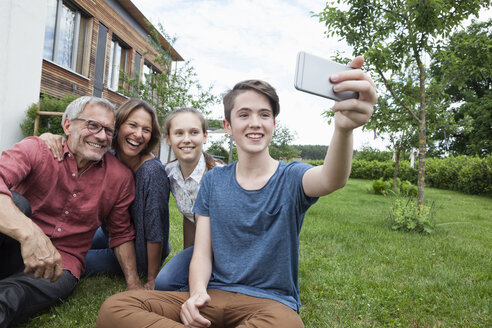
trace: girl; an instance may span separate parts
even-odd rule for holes
[[[183,215],[183,238],[184,250],[169,260],[156,278],[155,288],[159,290],[176,290],[186,286],[188,282],[188,269],[193,250],[195,227],[194,215],[192,210],[204,174],[218,164],[210,155],[202,151],[208,135],[207,131],[208,127],[205,119],[199,111],[193,108],[179,108],[170,113],[167,117],[164,126],[164,131],[168,143],[171,147],[177,159],[167,164],[166,169],[169,178],[171,190],[176,200],[178,209]]]
[[[160,142],[160,130],[155,110],[143,100],[130,99],[119,107],[116,114],[115,123],[116,134],[112,143],[112,147],[118,159],[133,171],[135,182],[135,199],[130,208],[131,217],[135,228],[136,236],[135,242],[137,269],[140,275],[147,275],[146,289],[154,289],[155,280],[161,266],[169,252],[169,213],[168,209],[169,193],[169,184],[165,170],[162,164],[151,152]],[[109,247],[108,240],[103,227],[98,229],[93,239],[92,249],[86,254],[86,274],[103,273],[122,274],[121,269],[115,255]],[[63,137],[45,134],[40,137],[47,143],[56,157],[61,161]]]

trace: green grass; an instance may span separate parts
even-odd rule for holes
[[[302,306],[301,315],[306,327],[492,327],[492,197],[466,195],[462,193],[426,188],[426,201],[434,201],[437,209],[435,219],[437,226],[433,234],[427,235],[391,231],[387,223],[387,215],[391,206],[392,198],[371,194],[366,191],[371,182],[351,179],[345,188],[321,199],[307,213],[301,235],[300,264],[300,281]],[[94,327],[100,304],[111,294],[124,290],[125,284],[122,278],[97,277],[82,280],[68,300],[18,327]],[[181,224],[182,218],[171,198],[171,241],[174,254],[182,248]]]

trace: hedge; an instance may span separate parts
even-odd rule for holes
[[[492,155],[482,158],[475,156],[463,156],[451,157],[441,159],[431,158],[426,161],[426,183],[433,187],[445,189],[455,190],[470,194],[492,194]]]
[[[427,186],[443,189],[454,190],[470,194],[492,194],[492,154],[484,158],[473,156],[464,156],[448,157],[443,159],[435,158],[426,158],[426,171],[425,180]],[[356,178],[372,180],[383,178],[383,180],[388,180],[393,178],[395,163],[391,160],[382,162],[378,161],[357,160],[353,160],[351,177]],[[402,180],[408,180],[413,184],[417,184],[417,168],[410,168],[410,161],[401,160],[398,178]],[[309,164],[316,165],[321,165],[324,161],[313,161]]]

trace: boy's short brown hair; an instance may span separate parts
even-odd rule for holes
[[[223,96],[224,112],[224,116],[227,121],[231,124],[231,112],[234,106],[234,103],[237,96],[242,93],[249,90],[257,92],[267,97],[270,103],[273,113],[274,117],[278,116],[280,109],[279,98],[274,88],[268,83],[264,81],[260,80],[247,80],[238,83],[230,90]]]

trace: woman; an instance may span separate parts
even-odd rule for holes
[[[137,270],[141,276],[147,276],[146,289],[154,289],[155,280],[161,266],[169,252],[169,213],[168,209],[169,193],[169,182],[164,168],[160,161],[150,152],[160,143],[160,130],[155,110],[146,101],[130,99],[118,108],[115,121],[115,129],[116,133],[112,143],[112,147],[117,158],[124,164],[133,171],[135,182],[135,199],[130,208],[130,212],[136,234],[135,245],[137,265]],[[86,275],[101,273],[123,274],[115,255],[109,247],[107,236],[103,227],[98,229],[93,239],[92,247],[86,255]],[[45,134],[40,137],[47,142],[55,157],[61,160],[63,138],[50,134]]]

